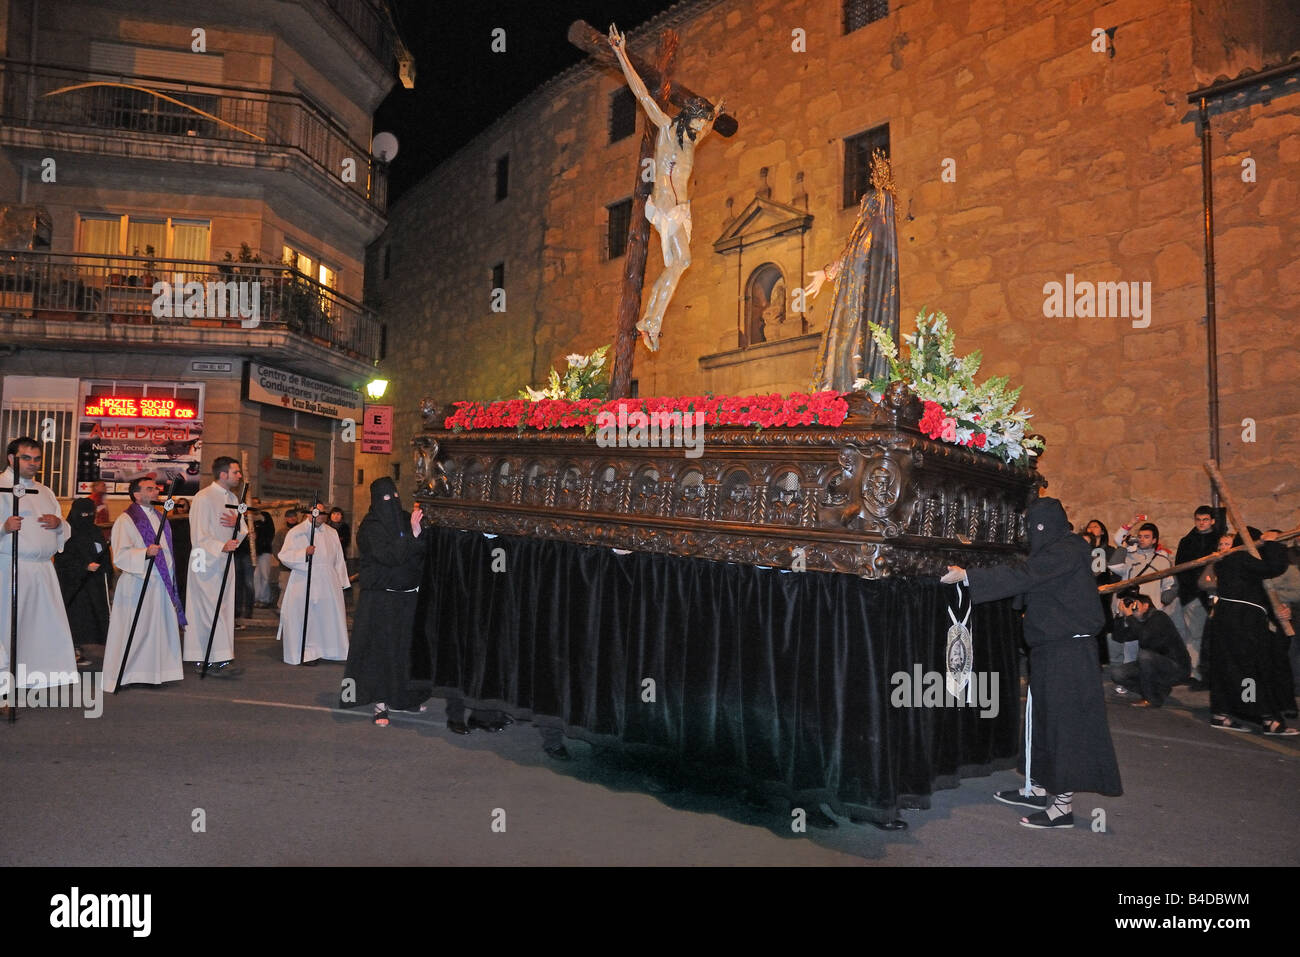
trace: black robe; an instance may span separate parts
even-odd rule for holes
[[[187,576],[190,562],[190,553],[192,549],[190,519],[186,517],[169,519],[172,533],[176,574],[176,585],[182,608],[185,604]]]
[[[1119,796],[1123,790],[1106,719],[1104,697],[1093,638],[1104,624],[1091,565],[1091,550],[1083,540],[1069,531],[1065,511],[1056,499],[1039,498],[1025,512],[1031,553],[1024,564],[968,569],[972,601],[979,603],[1020,595],[1025,606],[1024,633],[1030,652],[1030,674],[1032,751],[1030,773],[1034,781],[1053,794],[1079,790]]]
[[[1254,721],[1281,719],[1284,712],[1296,708],[1294,682],[1287,654],[1289,638],[1268,628],[1272,610],[1262,583],[1285,572],[1288,562],[1284,546],[1275,542],[1259,542],[1260,560],[1244,552],[1233,553],[1217,563],[1217,599],[1206,627],[1213,655],[1209,675],[1211,711]]]
[[[428,694],[411,688],[411,662],[416,612],[426,553],[426,542],[412,535],[409,514],[401,510],[391,478],[381,478],[371,484],[372,506],[358,529],[361,593],[354,620],[341,700],[342,707],[352,707],[381,701],[391,708],[407,710],[419,704]],[[350,689],[348,679],[356,683]],[[384,493],[393,497],[383,500]]]
[[[1221,532],[1217,527],[1212,527],[1209,532],[1201,533],[1194,528],[1180,540],[1175,557],[1175,566],[1202,558],[1216,552]],[[1204,568],[1194,568],[1178,573],[1176,577],[1179,594],[1183,606],[1187,606],[1198,599],[1208,605],[1207,596],[1200,590],[1198,582]]]
[[[68,518],[72,533],[62,550],[53,557],[74,645],[103,645],[106,640],[109,618],[107,586],[112,574],[111,552],[94,520],[95,508],[90,499],[78,499],[72,504]],[[98,571],[88,572],[88,565],[99,563]]]

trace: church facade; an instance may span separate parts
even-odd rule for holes
[[[715,134],[699,145],[692,192],[692,260],[667,313],[657,354],[638,344],[633,378],[639,395],[803,391],[809,384],[832,295],[801,303],[806,274],[837,257],[852,227],[872,148],[887,148],[896,180],[903,331],[922,307],[949,315],[962,352],[983,350],[983,375],[1010,375],[1048,444],[1041,468],[1077,523],[1099,515],[1113,526],[1140,510],[1180,532],[1210,491],[1201,464],[1209,455],[1201,95],[1209,120],[1214,211],[1220,441],[1224,471],[1255,524],[1282,524],[1300,508],[1300,359],[1293,322],[1300,299],[1300,225],[1293,214],[1300,185],[1300,63],[1286,63],[1300,44],[1300,22],[1284,2],[1126,0],[1112,4],[921,0],[904,4],[791,0],[687,0],[628,36],[629,50],[649,62],[665,26],[681,34],[673,76],[734,114],[740,127],[730,139]],[[387,325],[396,436],[419,430],[419,400],[508,399],[564,362],[612,341],[641,130],[618,72],[587,61],[543,85],[401,198],[367,257],[367,296]],[[662,269],[658,235],[651,233],[645,289]]]

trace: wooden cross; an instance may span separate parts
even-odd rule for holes
[[[640,175],[646,160],[654,160],[655,132],[653,125],[643,116],[643,131],[634,187],[625,265],[616,322],[609,399],[617,399],[629,397],[638,334],[635,327],[639,317],[649,243],[650,225],[645,216],[645,205],[654,185]],[[629,59],[657,101],[670,104],[665,113],[693,104],[713,110],[713,104],[684,86],[670,82],[669,75],[678,37],[674,31],[666,30],[661,35],[656,65],[651,66],[628,53]],[[616,58],[608,44],[606,35],[580,20],[570,25],[568,40],[601,63],[621,72]],[[725,137],[733,135],[739,127],[731,114],[721,114],[714,123],[714,131]]]

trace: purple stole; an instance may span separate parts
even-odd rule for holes
[[[185,627],[187,623],[183,608],[174,582],[165,561],[154,560],[155,566],[165,589],[177,613],[180,626]],[[157,531],[151,524],[144,509],[137,503],[133,503],[125,512],[130,517],[146,545],[152,545]],[[164,512],[161,519],[163,523],[163,534],[167,551],[174,555],[171,529]]]

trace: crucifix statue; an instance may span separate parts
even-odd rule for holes
[[[659,232],[665,268],[655,283],[643,316],[636,326],[648,348],[657,352],[659,333],[665,312],[681,277],[690,264],[691,215],[689,188],[696,147],[712,129],[714,121],[721,109],[721,102],[710,108],[705,101],[690,102],[672,119],[659,107],[625,54],[625,37],[612,24],[609,31],[609,41],[630,88],[651,122],[658,130],[652,167],[653,190],[645,205],[645,217]]]
[[[695,146],[710,129],[728,138],[739,128],[734,117],[677,82],[669,83],[668,74],[677,35],[667,30],[661,37],[658,61],[652,67],[626,52],[623,36],[612,26],[607,37],[581,20],[574,22],[568,31],[569,41],[603,64],[619,67],[639,101],[651,127],[643,138],[633,194],[633,205],[613,353],[614,358],[609,397],[618,398],[629,396],[637,331],[641,332],[648,347],[656,350],[663,316],[682,274],[689,265],[690,213],[688,183],[693,164]],[[659,229],[666,268],[654,287],[644,314],[637,320],[640,309],[650,223]],[[679,111],[672,119],[660,103]],[[653,176],[641,175],[647,168]]]

